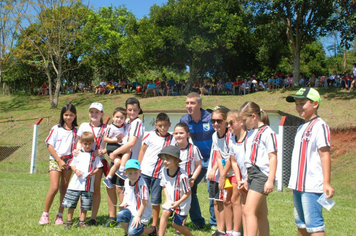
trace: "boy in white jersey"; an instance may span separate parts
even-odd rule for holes
[[[93,152],[92,147],[94,143],[94,135],[90,132],[83,132],[80,139],[81,140],[82,148],[77,156],[73,157],[72,161],[70,162],[70,166],[74,173],[75,173],[72,178],[69,184],[66,194],[62,203],[62,207],[68,208],[68,221],[66,222],[65,229],[69,229],[73,224],[72,220],[75,207],[76,208],[79,198],[81,198],[81,207],[80,218],[78,223],[76,227],[84,228],[88,227],[85,221],[86,214],[88,210],[91,210],[92,202],[92,194],[94,190],[94,183],[95,175],[99,170],[102,166],[100,156],[95,157]]]
[[[117,213],[117,222],[121,224],[121,225],[125,231],[126,235],[136,235],[149,234],[149,236],[157,236],[157,227],[153,226],[149,227],[150,228],[145,227],[149,222],[151,217],[152,211],[151,204],[149,198],[149,194],[147,186],[144,180],[140,176],[141,172],[140,167],[140,163],[136,159],[131,159],[126,162],[125,167],[125,174],[127,175],[127,179],[125,180],[124,195],[124,199],[120,206],[121,210]]]
[[[171,214],[175,213],[173,217],[172,222],[173,227],[177,230],[182,234],[188,236],[193,236],[187,227],[183,225],[184,220],[187,216],[189,212],[191,201],[191,191],[188,177],[185,171],[179,167],[180,157],[180,149],[176,146],[166,146],[158,155],[163,161],[164,168],[162,170],[162,174],[161,185],[164,189],[165,198],[165,202],[162,206],[163,210],[160,220],[159,235],[164,236],[166,231],[168,220]]]
[[[305,118],[305,123],[298,128],[295,139],[291,165],[291,174],[288,187],[293,189],[294,209],[294,213],[299,235],[325,235],[325,227],[322,215],[322,207],[316,200],[324,193],[329,199],[334,195],[334,190],[330,183],[331,166],[330,151],[330,131],[328,125],[317,115],[317,111],[320,105],[321,99],[319,93],[314,88],[300,88],[297,93],[286,98],[286,102],[295,102],[297,111],[301,117]]]
[[[161,169],[163,165],[163,161],[157,156],[165,146],[173,145],[175,144],[175,140],[171,134],[168,131],[171,124],[168,115],[165,113],[159,113],[156,118],[155,125],[156,129],[148,134],[143,140],[143,144],[140,151],[138,159],[143,166],[142,171],[142,177],[145,181],[149,189],[151,196],[151,200],[153,211],[153,217],[152,226],[158,226],[158,222],[160,210],[160,206],[162,202],[162,188],[160,185],[161,173]]]

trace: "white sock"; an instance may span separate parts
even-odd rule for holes
[[[43,214],[49,215],[49,212],[43,212]]]
[[[124,172],[124,168],[125,170],[124,166],[120,166],[119,170],[120,172]]]
[[[108,174],[107,177],[107,179],[112,179],[112,176]]]
[[[234,231],[232,232],[233,236],[241,236],[241,232],[236,232]]]
[[[58,212],[57,214],[58,216],[62,216],[63,214]]]

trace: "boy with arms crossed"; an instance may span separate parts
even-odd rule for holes
[[[74,174],[70,182],[61,207],[68,208],[68,220],[65,225],[65,229],[69,229],[73,223],[72,221],[74,210],[76,207],[80,196],[81,198],[81,207],[80,218],[78,223],[76,227],[84,228],[88,227],[85,221],[86,214],[88,210],[91,210],[92,202],[92,194],[94,191],[94,183],[95,175],[99,170],[103,166],[101,161],[100,156],[95,157],[92,149],[94,142],[94,135],[90,132],[83,132],[80,138],[82,148],[77,156],[73,157],[72,161],[70,162],[70,166]]]
[[[317,111],[320,105],[321,99],[319,94],[314,88],[302,88],[294,95],[288,96],[286,99],[287,102],[295,102],[297,111],[301,117],[305,118],[305,123],[298,128],[295,139],[291,165],[291,174],[288,188],[293,189],[294,211],[295,220],[298,228],[298,235],[305,235],[320,236],[325,235],[325,227],[322,215],[322,206],[316,201],[323,193],[326,194],[326,198],[330,198],[334,195],[334,190],[330,183],[331,164],[330,155],[330,133],[329,126],[317,115]]]

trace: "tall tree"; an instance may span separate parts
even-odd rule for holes
[[[2,85],[3,95],[5,92],[5,83],[3,83],[3,73],[6,72],[6,68],[11,68],[10,63],[15,61],[12,59],[13,55],[12,51],[15,41],[16,37],[15,36],[18,32],[19,27],[27,8],[27,1],[19,0],[21,1],[8,0],[4,0],[0,2],[0,85]]]
[[[49,88],[49,95],[51,107],[56,108],[58,104],[58,100],[60,91],[62,76],[65,71],[74,68],[65,67],[65,65],[73,65],[65,62],[71,58],[71,53],[74,49],[75,43],[80,39],[82,27],[85,21],[88,12],[88,8],[81,3],[81,1],[73,0],[38,0],[37,3],[32,6],[36,13],[35,18],[28,18],[29,22],[29,26],[21,31],[25,40],[22,42],[28,44],[35,48],[37,55],[41,60],[36,60],[37,57],[34,57],[35,61],[30,62],[36,65],[40,65],[44,70],[48,80]],[[52,95],[52,87],[55,80],[55,91]],[[56,75],[54,77],[52,72]]]
[[[294,82],[297,83],[299,79],[300,69],[300,54],[301,50],[306,43],[310,43],[316,40],[318,37],[326,35],[329,24],[328,23],[334,11],[334,0],[312,0],[308,1],[300,0],[271,0],[269,1],[251,1],[258,9],[257,13],[259,14],[270,15],[271,20],[281,20],[284,25],[285,31],[292,49],[293,55],[293,72]]]

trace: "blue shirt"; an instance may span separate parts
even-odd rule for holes
[[[204,162],[205,161],[209,160],[212,143],[212,136],[215,131],[211,123],[211,113],[210,113],[205,110],[201,109],[201,113],[202,115],[201,119],[197,122],[195,122],[189,114],[184,115],[180,120],[181,123],[185,123],[187,124],[189,128],[190,136],[192,138],[194,145],[198,147],[203,157]]]

